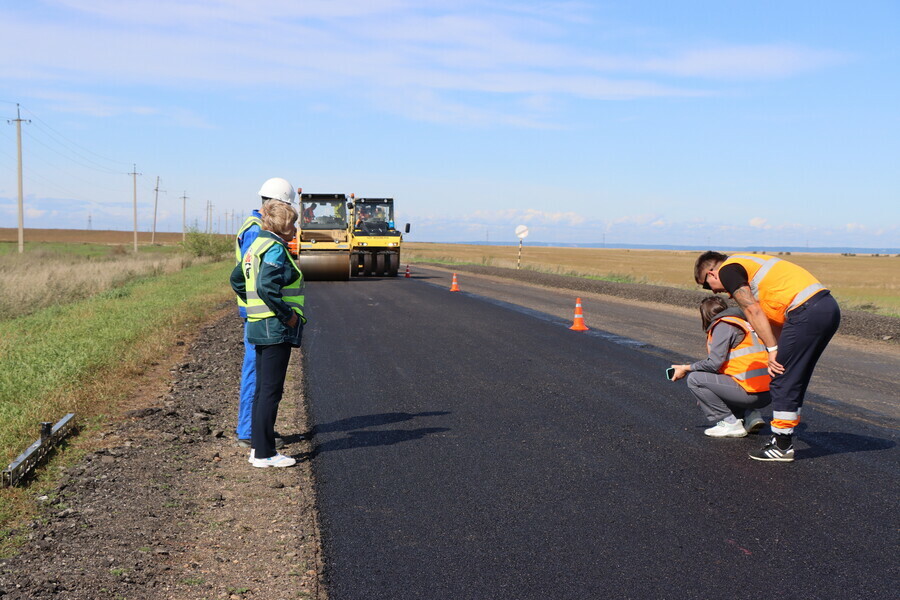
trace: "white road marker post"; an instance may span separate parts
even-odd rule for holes
[[[527,226],[521,225],[516,228],[515,233],[519,240],[519,245],[517,263],[517,270],[521,269],[520,268],[521,258],[523,243],[524,238],[528,235],[529,232]]]

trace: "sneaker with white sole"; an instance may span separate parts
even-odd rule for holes
[[[757,432],[765,426],[766,422],[759,411],[755,409],[746,413],[743,420],[745,429],[748,434]]]
[[[747,432],[744,427],[741,420],[738,420],[734,423],[728,423],[724,420],[718,422],[715,426],[704,430],[705,435],[712,437],[721,438],[725,437],[732,438],[743,437],[747,435]]]
[[[761,461],[793,462],[794,458],[794,451],[792,443],[786,448],[779,447],[776,436],[774,434],[767,443],[761,448],[749,453],[750,458]]]
[[[255,459],[255,449],[251,449],[250,452],[250,454],[248,460],[248,461],[251,465]]]
[[[277,453],[274,456],[266,458],[256,458],[254,457],[250,459],[250,464],[255,467],[261,468],[276,467],[290,467],[296,464],[296,459]]]

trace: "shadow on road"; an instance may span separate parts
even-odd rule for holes
[[[311,452],[300,455],[296,458],[302,460],[311,460],[321,453],[326,452],[352,449],[357,448],[384,446],[417,440],[429,435],[449,431],[451,428],[441,427],[423,428],[411,430],[402,430],[398,429],[373,431],[350,431],[346,437],[333,440],[316,445]]]
[[[304,435],[308,437],[324,433],[355,430],[404,422],[419,417],[441,416],[449,414],[449,411],[431,411],[417,413],[395,412],[356,416],[323,424],[316,425]]]
[[[870,451],[886,450],[897,446],[894,440],[841,432],[804,432],[797,437],[811,447],[798,452],[798,458],[810,459],[835,454]]]

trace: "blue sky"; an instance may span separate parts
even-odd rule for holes
[[[15,102],[22,105],[25,170],[26,227],[86,228],[131,229],[132,164],[137,164],[140,229],[150,229],[156,176],[161,177],[158,230],[181,231],[181,195],[188,195],[188,220],[203,222],[207,200],[225,230],[224,213],[240,214],[257,205],[259,184],[271,176],[282,176],[306,191],[396,197],[399,221],[412,223],[411,241],[513,240],[516,225],[529,225],[529,241],[685,244],[724,248],[779,245],[900,247],[900,5],[896,2],[667,2],[343,1],[155,0],[35,0],[0,4],[0,117],[15,118]],[[15,126],[0,126],[0,227],[16,226]]]

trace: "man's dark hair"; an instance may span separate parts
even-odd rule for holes
[[[728,256],[719,252],[709,250],[703,253],[696,259],[694,270],[694,274],[696,283],[701,284],[705,286],[705,277],[703,277],[704,271],[708,271],[718,264],[725,261],[728,257]]]
[[[699,309],[700,309],[701,318],[703,330],[706,331],[715,316],[728,308],[727,302],[718,296],[710,296],[701,301]]]

